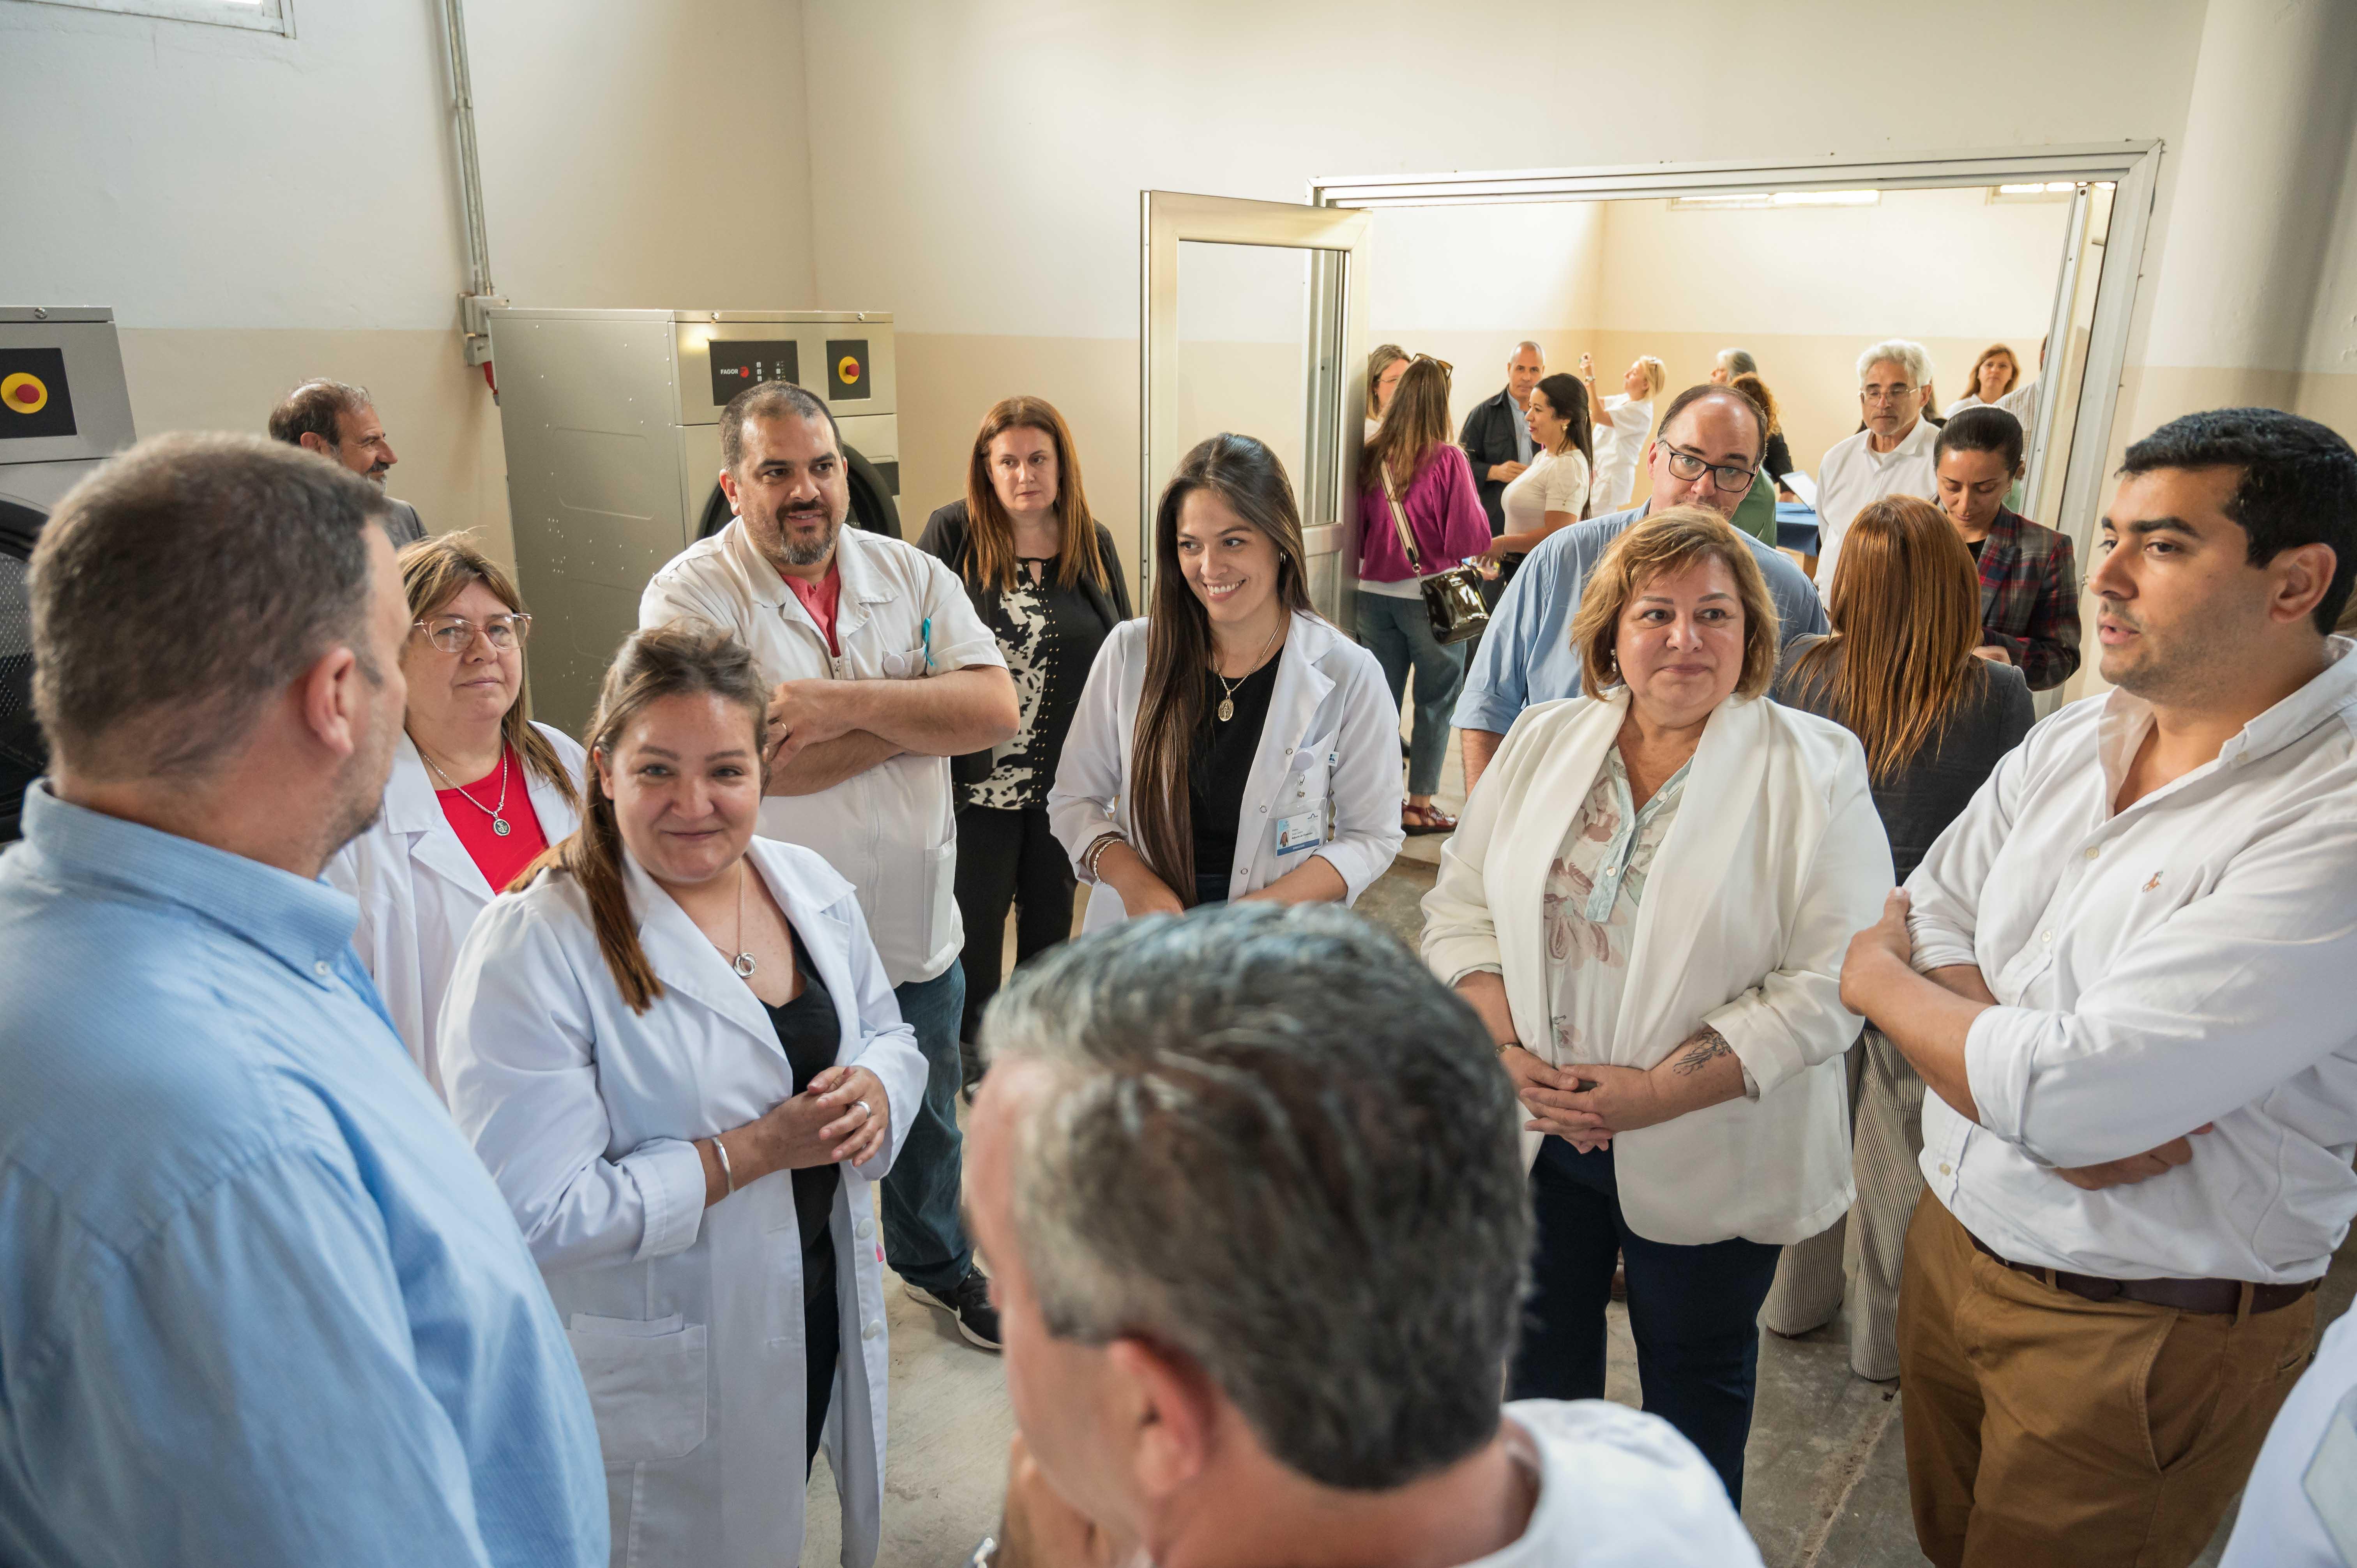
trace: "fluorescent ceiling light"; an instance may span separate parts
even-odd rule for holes
[[[1881,192],[1878,189],[1739,192],[1674,198],[1670,205],[1676,209],[1720,209],[1871,207],[1878,204]]]

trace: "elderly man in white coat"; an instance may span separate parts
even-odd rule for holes
[[[1938,501],[1934,447],[1939,430],[1923,416],[1931,392],[1932,364],[1921,344],[1892,338],[1868,348],[1857,359],[1862,429],[1826,450],[1816,478],[1820,541],[1815,582],[1830,585],[1841,542],[1860,510],[1872,502],[1898,493]]]
[[[749,1568],[798,1560],[806,1492],[791,1464],[825,1445],[843,1503],[844,1568],[868,1568],[879,1541],[888,1361],[872,1186],[898,1155],[927,1078],[851,886],[813,851],[756,836],[767,690],[748,652],[724,633],[678,627],[636,634],[608,673],[590,746],[595,765],[582,829],[549,854],[530,886],[495,903],[469,933],[445,1004],[440,1047],[453,1114],[503,1191],[544,1273],[587,1384],[606,1465],[615,1568],[640,1563]]]
[[[1644,1401],[1702,1449],[1738,1503],[1757,1365],[1757,1319],[1783,1245],[1820,1233],[1853,1199],[1844,1055],[1863,1026],[1839,1001],[1839,961],[1856,921],[1878,908],[1893,872],[1858,740],[1832,722],[1764,700],[1777,660],[1776,613],[1749,546],[1716,510],[1680,506],[1641,521],[1615,541],[1587,585],[1572,631],[1587,695],[1524,709],[1480,781],[1425,903],[1424,958],[1480,1011],[1528,1112],[1524,1141],[1538,1224],[1529,1323],[1508,1380],[1513,1398],[1596,1398],[1605,1388],[1604,1313],[1616,1254],[1623,1256]]]
[[[1401,846],[1399,713],[1375,657],[1310,608],[1299,515],[1283,467],[1265,445],[1251,437],[1222,433],[1190,450],[1164,492],[1155,522],[1156,579],[1151,616],[1119,626],[1101,648],[1080,701],[1048,802],[1051,827],[1092,890],[1082,925],[1092,930],[1140,915],[1235,900],[1352,903],[1389,865]]]
[[[409,694],[378,820],[330,860],[323,875],[361,907],[353,945],[405,1045],[438,1094],[443,1090],[436,1045],[437,1015],[459,948],[477,916],[516,875],[576,826],[585,754],[577,742],[549,725],[528,722],[523,650],[531,618],[511,577],[464,535],[451,534],[409,546],[398,560],[412,622],[401,658]]]

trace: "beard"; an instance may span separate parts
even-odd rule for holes
[[[364,742],[347,758],[335,781],[333,811],[325,825],[325,847],[320,858],[323,865],[350,842],[374,825],[381,816],[395,745],[404,729],[404,708],[388,703]]]
[[[779,553],[788,565],[808,567],[823,564],[834,551],[842,525],[842,519],[825,518],[823,513],[813,510],[794,511],[781,510],[777,513],[775,521],[779,541]],[[808,542],[798,542],[790,525],[814,519],[823,519],[824,525],[817,538]]]

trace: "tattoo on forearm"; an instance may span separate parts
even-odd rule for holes
[[[1679,1076],[1689,1076],[1701,1070],[1714,1059],[1733,1055],[1732,1048],[1715,1028],[1705,1026],[1691,1041],[1685,1050],[1673,1062],[1673,1069]]]

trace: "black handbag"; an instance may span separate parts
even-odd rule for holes
[[[1403,506],[1387,470],[1381,478],[1400,542],[1413,571],[1418,573],[1422,596],[1433,636],[1443,647],[1467,641],[1483,633],[1491,616],[1480,592],[1479,573],[1466,564],[1427,576],[1421,574],[1421,557]]]

